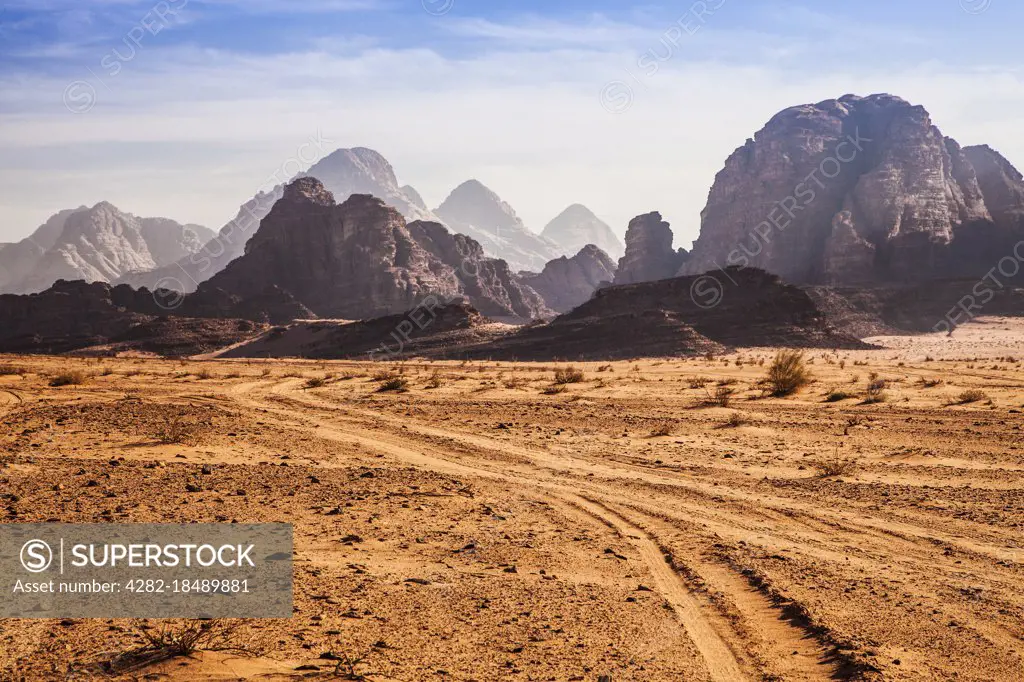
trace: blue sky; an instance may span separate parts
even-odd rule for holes
[[[708,189],[727,155],[783,107],[852,93],[892,92],[927,108],[942,131],[966,144],[987,142],[1024,167],[1024,138],[1019,133],[1024,101],[1019,43],[1024,3],[996,0],[777,2],[713,0],[670,2],[435,0],[9,0],[0,4],[0,242],[21,238],[58,209],[106,200],[139,215],[160,215],[219,228],[269,178],[295,166],[298,152],[316,138],[327,149],[369,145],[391,160],[402,182],[414,185],[434,207],[461,181],[475,176],[508,200],[535,231],[570,203],[585,203],[621,233],[633,215],[659,209],[672,223],[681,246],[695,239]]]

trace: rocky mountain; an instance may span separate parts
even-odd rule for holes
[[[1022,234],[1021,216],[1024,192],[1020,174],[1002,157],[987,147],[962,147],[934,126],[927,111],[892,95],[880,94],[867,97],[847,96],[783,110],[727,159],[724,169],[718,173],[702,215],[701,234],[680,274],[695,274],[729,265],[763,268],[794,282],[848,284],[894,281],[918,281],[939,277],[984,275]]]
[[[207,229],[196,225],[184,226],[165,218],[140,218],[121,211],[108,202],[102,202],[91,208],[64,212],[53,218],[31,238],[25,253],[26,262],[20,264],[23,275],[6,283],[4,289],[12,293],[31,293],[45,290],[58,280],[84,280],[88,282],[110,282],[129,272],[149,271],[172,262],[186,254],[197,252],[213,234]],[[41,242],[34,239],[40,235]],[[59,225],[60,233],[55,237]]]
[[[541,235],[553,242],[562,250],[563,255],[571,255],[588,245],[595,245],[616,261],[624,255],[624,246],[609,226],[598,218],[586,207],[580,204],[573,204],[546,225]]]
[[[200,283],[212,277],[244,253],[246,244],[284,192],[283,183],[268,191],[259,193],[240,207],[237,214],[201,252],[184,257],[169,266],[146,273],[137,273],[121,278],[117,283],[126,283],[136,287],[150,287],[163,286],[183,292],[193,292]],[[316,177],[340,202],[355,194],[370,194],[379,198],[410,220],[433,220],[437,219],[425,206],[421,197],[409,186],[400,187],[391,164],[378,152],[365,148],[337,149],[295,178]]]
[[[603,250],[592,244],[588,244],[570,259],[564,256],[549,262],[539,274],[521,273],[520,280],[537,292],[549,308],[560,313],[567,312],[589,300],[597,289],[612,282],[616,271],[616,264]]]
[[[614,281],[615,286],[663,279],[674,277],[688,256],[687,252],[681,248],[677,251],[672,248],[674,236],[668,222],[664,221],[660,213],[654,212],[634,218],[629,224],[626,234],[625,254],[619,262]]]
[[[279,200],[247,244],[244,254],[202,285],[194,296],[187,297],[183,310],[208,315],[248,317],[251,311],[215,309],[228,295],[249,305],[268,294],[268,287],[276,287],[275,300],[285,308],[267,309],[273,321],[289,321],[297,315],[287,307],[288,296],[314,317],[360,319],[405,312],[424,302],[435,305],[463,298],[494,316],[526,321],[547,313],[538,294],[518,282],[505,263],[484,258],[481,246],[464,235],[451,235],[442,224],[418,221],[407,224],[401,213],[374,196],[355,194],[339,205],[320,181],[306,176],[288,185]]]
[[[5,245],[0,251],[0,292],[12,291],[10,285],[23,279],[32,273],[35,263],[48,249],[52,248],[62,231],[69,216],[78,211],[86,210],[85,205],[75,209],[66,209],[52,216],[29,236],[16,243]]]
[[[505,260],[513,270],[540,271],[547,262],[561,255],[559,247],[548,239],[530,231],[509,205],[500,199],[498,195],[476,180],[470,180],[457,187],[434,212],[452,231],[469,236],[481,244],[487,255]]]

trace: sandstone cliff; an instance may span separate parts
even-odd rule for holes
[[[684,249],[673,250],[673,234],[668,222],[664,221],[660,213],[654,212],[634,218],[630,223],[626,233],[625,255],[620,259],[613,284],[619,285],[664,279],[674,277],[689,255]]]
[[[727,159],[724,169],[717,174],[702,216],[701,234],[679,274],[695,274],[731,265],[762,268],[795,282],[859,283],[875,281],[921,281],[929,278],[985,272],[992,267],[992,249],[983,247],[1021,201],[1011,188],[1019,185],[1019,176],[1003,158],[986,148],[963,148],[934,127],[926,110],[892,95],[853,96],[785,109]]]
[[[545,313],[539,296],[516,281],[504,263],[484,258],[478,243],[461,235],[450,235],[441,224],[414,222],[408,226],[400,213],[376,197],[355,194],[339,205],[319,181],[306,176],[290,184],[246,246],[245,253],[200,287],[195,297],[186,298],[185,311],[202,301],[201,313],[210,314],[208,301],[231,296],[244,303],[265,295],[271,285],[280,291],[273,296],[284,305],[288,296],[316,317],[361,319],[404,312],[427,300],[446,301],[464,298],[494,316],[528,320]],[[286,308],[283,314],[268,310],[274,322],[288,321],[295,315]],[[220,311],[220,315],[250,316],[248,308],[244,312]]]

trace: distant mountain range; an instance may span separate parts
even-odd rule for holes
[[[0,252],[0,291],[8,293],[32,293],[47,289],[57,280],[84,280],[90,282],[112,282],[129,273],[153,270],[196,252],[213,237],[213,231],[198,225],[182,225],[167,218],[140,218],[120,210],[108,202],[100,202],[91,208],[83,207],[63,211],[53,216],[27,238],[15,244],[6,245]]]

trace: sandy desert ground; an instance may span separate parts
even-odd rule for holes
[[[757,387],[774,350],[749,348],[726,357],[576,364],[584,380],[552,389],[555,365],[499,363],[380,363],[1,357],[9,373],[0,377],[0,512],[5,522],[160,522],[221,521],[293,523],[296,541],[294,618],[245,622],[238,637],[255,655],[205,653],[118,675],[122,679],[613,680],[1020,680],[1024,675],[1024,322],[989,317],[947,336],[877,339],[887,350],[807,353],[815,381],[794,397],[766,399]],[[0,680],[106,679],[105,663],[141,644],[140,629],[158,624],[126,620],[0,620]],[[885,402],[864,402],[871,378],[887,380]],[[83,384],[51,387],[53,377],[77,370],[87,375]],[[407,392],[381,391],[386,372],[408,381]],[[722,387],[733,390],[728,406],[706,404]]]

